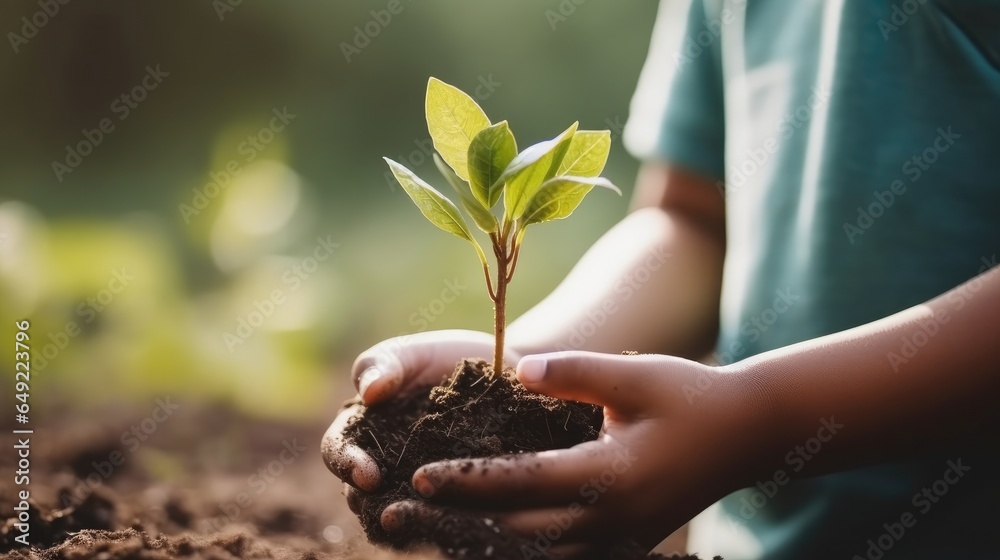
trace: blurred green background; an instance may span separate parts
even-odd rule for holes
[[[492,329],[492,310],[472,248],[428,225],[400,189],[388,183],[382,155],[398,159],[438,187],[444,184],[425,152],[428,136],[422,115],[427,76],[436,76],[476,96],[493,121],[508,119],[522,147],[555,135],[576,119],[584,129],[611,128],[614,140],[606,175],[624,189],[626,197],[590,196],[571,220],[539,226],[528,237],[509,301],[514,317],[552,289],[584,250],[624,213],[638,164],[624,152],[619,138],[650,34],[657,3],[568,0],[484,2],[402,1],[272,2],[207,1],[99,2],[41,0],[0,4],[3,133],[0,137],[0,312],[4,340],[13,339],[13,319],[31,319],[34,399],[86,408],[162,393],[224,401],[267,415],[330,415],[331,396],[345,391],[347,367],[359,351],[388,336],[438,328]],[[459,285],[454,303],[438,301],[443,290]],[[316,250],[335,247],[327,260],[309,260]],[[11,366],[12,352],[4,351],[0,363]]]

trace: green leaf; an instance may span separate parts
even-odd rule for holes
[[[552,178],[556,173],[568,149],[571,140],[576,131],[578,123],[574,123],[565,131],[555,138],[528,147],[514,158],[497,182],[506,185],[503,189],[505,201],[505,221],[513,222],[522,216],[528,203],[544,182]]]
[[[456,206],[439,192],[414,174],[404,166],[388,158],[384,158],[396,179],[426,218],[437,227],[447,232],[475,243],[470,231]]]
[[[602,173],[608,157],[611,145],[611,136],[609,130],[601,131],[578,131],[574,134],[567,151],[560,165],[556,175],[561,176],[566,175],[582,177],[597,177]]]
[[[468,150],[468,163],[469,177],[473,195],[487,208],[492,208],[498,201],[503,189],[503,183],[496,183],[500,176],[517,154],[517,148],[515,139],[506,120],[483,129],[473,138]]]
[[[469,180],[467,159],[469,146],[473,138],[482,130],[490,125],[489,119],[474,100],[460,90],[433,77],[428,80],[425,103],[425,111],[428,128],[435,148],[443,158],[463,180]]]
[[[433,159],[439,170],[453,188],[458,194],[462,205],[479,228],[486,233],[492,233],[498,231],[498,223],[496,217],[478,200],[473,195],[469,183],[463,180],[440,158],[438,154],[434,154]]]
[[[604,177],[589,177],[561,176],[549,180],[544,183],[528,204],[520,224],[522,232],[527,225],[565,218],[571,215],[594,186],[606,188],[621,195],[621,190]]]

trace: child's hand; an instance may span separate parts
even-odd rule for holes
[[[605,421],[600,439],[567,449],[510,457],[473,460],[471,469],[467,459],[434,463],[420,468],[413,477],[414,487],[429,500],[478,510],[534,541],[538,535],[559,534],[558,544],[576,549],[591,547],[612,536],[629,536],[651,547],[714,501],[753,481],[763,467],[754,461],[768,431],[764,423],[766,405],[752,380],[727,368],[713,368],[683,359],[656,355],[619,356],[579,352],[566,352],[525,357],[517,367],[518,378],[530,390],[564,399],[589,402],[605,406]],[[386,530],[395,530],[414,517],[436,516],[435,506],[428,503],[408,501],[390,505],[381,518]]]
[[[494,345],[494,336],[485,333],[461,330],[445,330],[421,333],[393,338],[380,343],[360,354],[352,366],[352,379],[365,405],[372,405],[386,400],[401,392],[437,384],[451,375],[457,362],[463,358],[492,358]],[[325,461],[330,470],[347,483],[362,490],[373,491],[381,484],[379,469],[373,459],[361,449],[344,441],[342,432],[350,418],[358,410],[356,406],[344,410],[336,418],[324,436],[322,449]],[[511,366],[521,357],[509,349],[505,357]],[[348,500],[352,504],[355,497],[348,494]]]

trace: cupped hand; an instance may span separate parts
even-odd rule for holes
[[[756,479],[752,478],[765,468],[754,461],[770,426],[765,426],[768,408],[757,383],[732,368],[715,368],[679,358],[655,355],[620,356],[580,352],[564,352],[524,357],[517,366],[517,377],[529,390],[567,400],[583,401],[606,407],[604,425],[599,439],[566,449],[498,458],[467,459],[426,464],[414,474],[413,485],[429,502],[407,501],[390,505],[382,514],[383,527],[393,531],[408,522],[438,516],[437,504],[470,508],[497,520],[512,531],[536,541],[541,534],[556,549],[585,551],[624,536],[651,548],[714,501]]]
[[[447,378],[453,371],[457,362],[463,358],[489,357],[493,355],[494,337],[486,333],[463,330],[444,330],[407,335],[388,339],[370,348],[359,355],[352,366],[351,377],[364,405],[369,406],[385,401],[401,393],[437,384]],[[321,447],[325,462],[332,472],[349,485],[365,491],[375,491],[381,483],[380,471],[375,461],[359,447],[346,441],[342,434],[348,421],[362,405],[356,404],[342,410],[324,435]],[[510,363],[516,363],[520,356],[509,348],[504,357]],[[357,497],[348,489],[348,502],[357,505]]]

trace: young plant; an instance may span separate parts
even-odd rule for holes
[[[555,138],[530,146],[519,153],[507,120],[493,124],[475,101],[460,90],[432,77],[428,82],[425,104],[426,120],[435,149],[434,160],[441,173],[456,192],[462,206],[479,229],[489,236],[497,268],[496,279],[492,277],[487,256],[454,203],[402,165],[390,159],[385,159],[398,182],[428,220],[440,229],[466,240],[473,245],[482,264],[489,295],[494,303],[495,337],[494,373],[503,372],[507,288],[513,278],[527,226],[569,217],[594,186],[607,188],[621,195],[621,190],[601,176],[610,150],[610,131],[580,131],[576,122]],[[499,217],[494,209],[502,197],[504,204]]]

